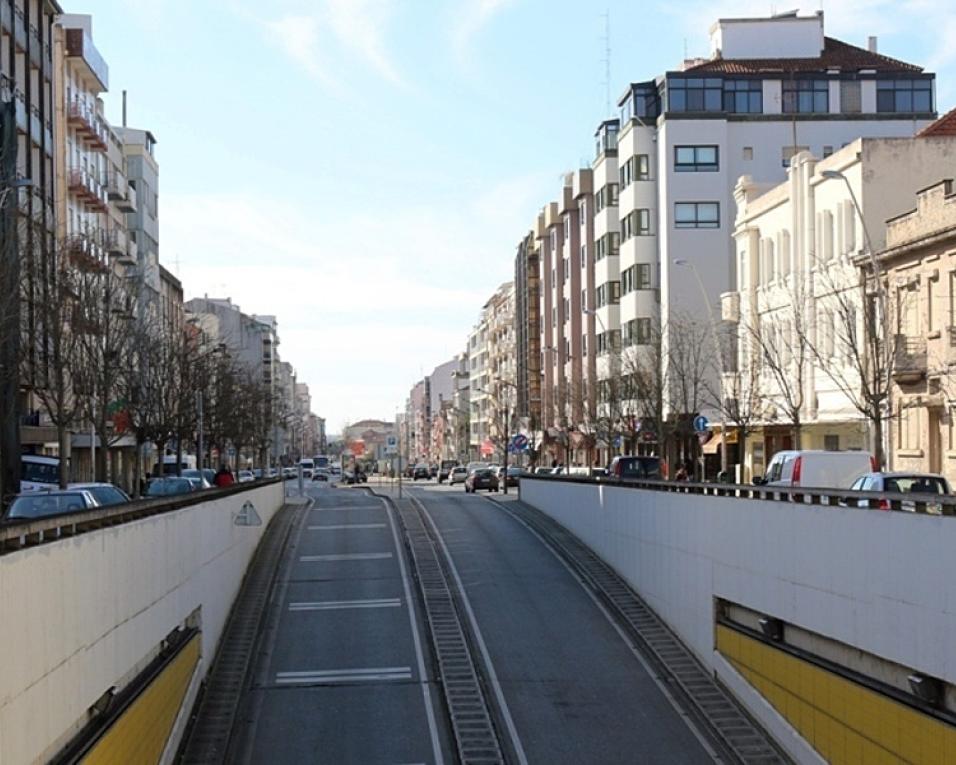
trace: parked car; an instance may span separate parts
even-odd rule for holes
[[[544,466],[541,466],[534,468],[533,473],[535,475],[551,475],[553,471],[553,468]]]
[[[464,483],[468,475],[467,467],[458,465],[452,468],[449,475],[449,484],[452,485],[459,483]]]
[[[520,478],[529,474],[526,469],[518,466],[511,466],[506,469],[502,467],[498,469],[496,476],[498,478],[499,486],[516,487],[519,485]]]
[[[367,477],[365,473],[359,469],[355,471],[351,471],[344,473],[342,479],[344,483],[351,485],[367,482]]]
[[[198,490],[197,486],[194,482],[187,478],[172,476],[157,478],[149,480],[145,494],[146,497],[160,497],[187,494]]]
[[[478,490],[483,489],[490,491],[497,491],[499,487],[499,481],[495,471],[489,468],[481,468],[471,473],[467,478],[464,485],[466,492],[474,493]]]
[[[805,487],[810,488],[849,489],[860,476],[867,473],[876,472],[875,460],[868,451],[788,450],[774,453],[764,476],[756,476],[753,480],[753,484],[777,487]]]
[[[251,482],[255,480],[255,476],[251,470],[239,470],[237,477],[237,482],[242,483]]]
[[[330,482],[332,477],[330,471],[324,468],[318,468],[313,471],[312,476],[312,482]]]
[[[198,470],[200,469],[187,469],[181,471],[181,477],[196,481],[201,489],[210,488],[214,486],[215,471],[208,469]]]
[[[458,463],[454,460],[443,460],[440,464],[438,472],[438,482],[441,483],[445,480],[449,479],[452,469],[456,467]]]
[[[421,463],[415,466],[411,477],[415,481],[422,479],[426,481],[430,479],[430,469],[428,465]]]
[[[489,463],[483,462],[478,461],[476,462],[469,462],[466,467],[468,475],[469,475],[476,470],[490,467]]]
[[[607,478],[612,481],[623,482],[649,480],[662,480],[661,457],[640,455],[615,456],[608,469]]]
[[[99,483],[72,483],[68,485],[68,490],[79,490],[87,492],[91,494],[97,506],[104,507],[117,505],[126,503],[130,501],[130,497],[122,490],[110,483],[97,482]]]
[[[952,493],[947,479],[940,474],[904,472],[873,472],[861,476],[849,487],[855,491],[869,491],[890,493],[932,495],[948,495]],[[872,506],[887,510],[891,508],[890,501],[886,499],[874,500],[865,499],[858,502],[857,507],[867,508]],[[900,506],[905,510],[915,511],[915,502],[903,501]]]
[[[19,494],[10,505],[4,518],[5,521],[39,519],[63,514],[79,512],[95,508],[99,505],[89,491],[81,489],[70,489],[66,490],[32,490]]]

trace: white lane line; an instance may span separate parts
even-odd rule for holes
[[[423,502],[412,496],[412,501],[418,504],[427,520],[431,526],[445,556],[461,597],[464,608],[480,651],[487,675],[496,697],[504,721],[509,733],[518,762],[522,765],[528,765],[528,761],[493,665],[476,617],[473,610],[462,580],[452,557],[438,528]]]
[[[413,638],[417,666],[432,746],[435,765],[444,765],[444,755],[442,749],[426,672],[421,639],[416,618],[407,571],[392,509],[385,499],[380,499],[385,508],[391,529],[400,569],[406,603],[410,604],[407,610]]]
[[[379,553],[362,553],[340,554],[314,555],[301,556],[299,561],[306,562],[340,561],[353,560],[365,560],[388,559],[393,557],[393,552],[381,552]]]
[[[346,524],[324,525],[315,525],[306,527],[310,531],[322,531],[331,530],[354,529],[371,529],[386,528],[387,524],[381,523],[370,523],[368,524]]]
[[[401,607],[401,600],[397,598],[377,599],[342,601],[306,602],[293,602],[289,604],[288,611],[311,611],[357,609],[396,607]]]
[[[313,508],[312,512],[348,511],[359,510],[377,510],[381,508],[374,506],[355,506],[348,505],[344,506],[328,506],[322,507],[322,506]]]
[[[407,667],[385,667],[381,668],[327,670],[284,672],[276,673],[275,683],[280,684],[333,683],[350,683],[371,682],[387,680],[412,680],[411,669]]]
[[[675,711],[688,727],[698,741],[715,762],[721,762],[721,758],[708,740],[668,688],[666,683],[637,648],[631,639],[589,586],[554,547],[551,543],[526,521],[502,503],[490,497],[485,498],[520,524],[541,543],[544,548],[563,566],[568,573],[580,586],[623,641],[628,649],[641,665]]]

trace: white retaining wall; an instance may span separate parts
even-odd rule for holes
[[[283,503],[283,484],[279,482],[151,517],[0,556],[0,762],[13,765],[43,760],[54,754],[85,722],[87,709],[105,691],[138,666],[169,632],[201,606],[202,654],[199,677],[206,673],[247,567],[270,520]],[[234,517],[246,500],[252,502],[263,522],[260,526],[235,526]]]
[[[528,479],[521,482],[520,498],[567,527],[619,572],[700,658],[739,692],[740,684],[725,661],[714,650],[713,598],[717,596],[956,684],[956,518],[652,491],[602,485]],[[778,734],[779,718],[754,695],[743,700]]]

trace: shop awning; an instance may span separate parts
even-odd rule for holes
[[[702,452],[705,454],[718,454],[723,438],[722,434],[715,433],[702,447]]]

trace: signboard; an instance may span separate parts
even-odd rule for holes
[[[398,452],[398,440],[397,436],[393,435],[386,436],[385,453],[389,455],[396,455]]]
[[[709,422],[707,418],[703,415],[699,415],[694,418],[693,424],[694,430],[698,433],[702,433],[707,431],[709,427]]]
[[[516,452],[525,451],[528,447],[528,437],[519,433],[512,438],[511,443],[511,451]]]

